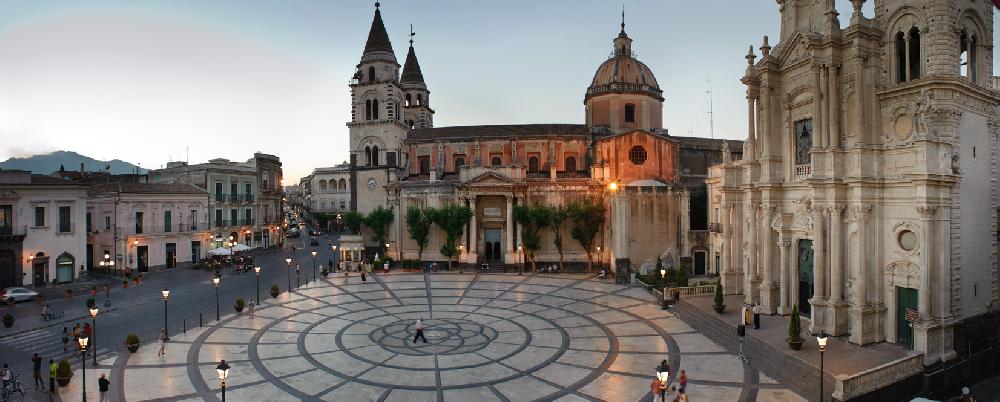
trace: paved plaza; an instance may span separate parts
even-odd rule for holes
[[[666,358],[674,370],[685,369],[689,377],[688,393],[693,401],[797,401],[801,398],[762,373],[734,361],[734,356],[656,306],[655,299],[640,288],[626,287],[580,275],[418,274],[394,273],[387,277],[373,276],[363,285],[358,277],[333,276],[274,299],[265,300],[251,320],[247,314],[230,315],[214,325],[171,336],[166,357],[158,357],[155,343],[148,339],[137,354],[122,353],[104,360],[97,369],[88,368],[88,393],[96,397],[96,373],[109,373],[113,392],[124,400],[215,400],[221,390],[215,367],[223,358],[232,366],[226,399],[236,401],[313,400],[468,401],[509,400],[598,400],[621,401],[651,400],[649,386],[659,361]],[[76,399],[80,393],[79,369],[70,387],[61,390],[62,399]],[[423,317],[427,343],[413,343],[414,322]]]

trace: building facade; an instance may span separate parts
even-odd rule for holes
[[[596,241],[587,250],[572,238],[568,224],[560,230],[563,239],[562,260],[578,266],[587,261],[609,263],[624,273],[636,266],[649,271],[658,256],[673,262],[690,257],[693,249],[689,227],[689,193],[681,167],[681,149],[687,150],[693,159],[718,157],[725,145],[705,146],[701,140],[670,136],[662,123],[663,94],[650,68],[636,59],[623,23],[613,42],[613,54],[599,66],[584,96],[584,124],[537,124],[434,127],[429,92],[411,41],[401,73],[382,20],[381,11],[377,8],[360,63],[351,84],[352,103],[350,176],[346,179],[350,193],[349,209],[366,213],[379,206],[390,208],[396,213],[389,232],[390,255],[398,259],[417,259],[418,247],[406,228],[405,211],[412,206],[420,208],[464,205],[474,213],[460,239],[461,261],[472,265],[509,266],[524,263],[520,228],[513,216],[515,206],[535,203],[561,207],[587,198],[605,206],[606,219]],[[551,228],[540,231],[542,248],[534,253],[536,261],[553,262],[561,260]],[[435,225],[422,256],[424,261],[445,261],[439,250],[446,238]],[[310,179],[302,187],[316,196],[317,181]],[[705,175],[707,167],[686,173]],[[706,244],[702,239],[699,248],[705,254]]]
[[[781,38],[773,49],[765,36],[758,58],[751,46],[745,77],[749,117],[743,161],[727,161],[712,168],[708,179],[711,221],[719,230],[711,236],[712,253],[719,262],[726,294],[743,294],[748,303],[760,303],[768,313],[806,315],[810,332],[849,336],[851,342],[863,345],[884,341],[902,344],[923,353],[925,365],[949,360],[955,356],[954,326],[998,307],[997,232],[996,144],[998,92],[991,87],[993,6],[989,1],[877,0],[873,18],[861,14],[862,1],[855,1],[849,26],[840,28],[833,1],[780,0]]]
[[[34,175],[27,171],[0,171],[0,288],[12,286],[30,286],[39,287],[51,283],[68,283],[77,279],[87,260],[86,235],[90,223],[86,218],[87,185],[43,175]]]
[[[92,186],[88,192],[87,213],[91,218],[91,228],[88,232],[88,249],[92,250],[88,268],[99,271],[130,269],[134,272],[146,272],[152,269],[169,269],[196,262],[207,256],[208,247],[215,240],[209,221],[208,206],[209,200],[208,191],[190,184],[156,183],[109,183]],[[109,264],[114,259],[114,265]]]
[[[351,197],[350,182],[351,171],[348,162],[332,167],[315,168],[311,174],[301,179],[300,184],[302,190],[303,204],[308,212],[328,214],[342,214],[349,211]]]
[[[278,245],[283,239],[281,235],[283,191],[281,185],[282,173],[280,160],[274,156],[255,152],[254,158],[244,162],[234,162],[227,159],[214,159],[202,164],[190,165],[185,162],[170,162],[166,168],[149,171],[148,178],[149,183],[166,183],[191,184],[208,191],[209,224],[216,235],[211,248],[219,247],[225,239],[232,236],[251,248],[265,248]]]

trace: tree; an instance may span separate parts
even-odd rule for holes
[[[514,220],[522,226],[522,244],[533,271],[537,269],[534,254],[541,246],[540,230],[550,224],[550,208],[539,204],[532,204],[530,205],[518,205],[514,207],[513,214]]]
[[[417,243],[418,249],[418,261],[422,260],[422,254],[429,241],[429,235],[430,227],[433,223],[433,219],[435,212],[434,208],[422,209],[415,206],[408,206],[406,214],[406,222],[410,237]]]
[[[472,211],[467,207],[462,205],[453,204],[436,210],[431,217],[434,223],[442,229],[445,233],[445,243],[441,246],[440,251],[442,255],[448,258],[448,269],[451,270],[451,263],[453,258],[458,255],[458,250],[456,245],[456,241],[464,232],[465,227],[472,215]]]
[[[553,236],[553,242],[559,254],[559,259],[560,271],[565,272],[563,260],[564,259],[563,246],[563,236],[562,234],[563,224],[569,217],[567,208],[561,206],[559,207],[548,207],[549,228],[552,230]]]
[[[587,255],[588,261],[587,268],[588,272],[592,272],[592,250],[596,235],[600,230],[604,222],[605,209],[603,203],[598,202],[590,199],[572,203],[567,207],[567,211],[569,218],[572,222],[571,232],[570,233],[572,238],[577,240],[584,249]]]
[[[365,219],[363,215],[356,211],[349,211],[344,214],[342,218],[343,224],[351,233],[356,234],[360,234],[360,229]]]
[[[393,207],[387,208],[379,206],[371,211],[367,217],[365,217],[363,222],[365,226],[369,227],[373,232],[372,240],[376,241],[380,249],[385,245],[388,226],[394,219]]]

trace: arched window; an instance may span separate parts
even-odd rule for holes
[[[339,180],[338,184],[338,188],[341,189],[346,189],[346,180],[342,178],[342,179]]]
[[[368,81],[370,82],[374,82],[375,80],[375,67],[372,66],[368,68]]]
[[[973,82],[977,82],[978,69],[977,51],[978,42],[975,35],[969,35],[964,29],[961,33],[959,42],[960,50],[960,74]]]
[[[379,162],[379,150],[377,146],[373,146],[371,153],[372,153],[371,160],[372,160],[371,165],[374,166],[378,166]]]
[[[366,110],[365,119],[367,120],[371,120],[372,118],[372,101],[370,100],[366,100]]]
[[[379,102],[377,99],[373,99],[375,100],[372,100],[372,117],[375,121],[379,119]]]
[[[411,94],[407,93],[405,96],[405,106],[411,106],[412,99],[411,98]]]
[[[635,123],[635,105],[630,103],[627,104],[625,104],[624,111],[624,119],[626,123]]]
[[[320,190],[327,190],[327,181],[325,180],[320,180],[319,182],[319,186]]]
[[[909,36],[909,41],[908,52],[910,73],[908,78],[911,80],[920,78],[921,71],[920,64],[921,59],[920,55],[921,51],[921,37],[919,29],[915,27],[910,29]]]
[[[463,166],[465,166],[465,160],[464,156],[456,156],[454,159],[454,169],[456,172]]]
[[[420,106],[424,103],[423,102],[422,94],[417,94],[417,105]]]
[[[399,113],[399,102],[395,101],[393,103],[393,108],[395,112],[395,117],[393,118],[397,118],[401,117]]]
[[[565,159],[565,171],[569,172],[573,172],[577,171],[577,166],[575,157],[571,156],[570,156]]]
[[[903,32],[898,32],[895,37],[897,73],[897,84],[906,81],[906,47],[905,36]]]
[[[528,159],[528,171],[531,172],[535,172],[539,171],[540,166],[539,163],[539,158],[536,156],[530,156]]]
[[[429,174],[430,166],[430,162],[429,157],[423,156],[425,157],[419,157],[419,173],[422,174]]]
[[[371,148],[367,146],[365,148],[365,165],[367,166],[371,166],[372,162],[371,153]]]
[[[491,166],[496,167],[500,167],[502,164],[502,158],[499,156],[495,156],[491,157]]]

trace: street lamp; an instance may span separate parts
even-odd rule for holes
[[[98,313],[98,309],[95,304],[95,306],[90,308],[89,312],[92,319],[92,334],[95,338],[94,342],[96,343],[96,317]],[[93,363],[96,367],[97,362],[96,359],[96,347],[94,347]]]
[[[83,395],[82,400],[86,402],[86,366],[86,355],[88,344],[89,339],[85,333],[78,339],[79,345],[82,352],[81,356],[82,368],[82,391]]]
[[[313,264],[314,282],[316,279],[316,261],[317,251],[315,250],[311,251],[311,252],[313,259]]]
[[[228,378],[230,366],[227,364],[225,360],[221,360],[221,361],[216,368],[220,382],[221,387],[221,391],[222,401],[225,402],[225,396],[226,382]]]
[[[460,273],[462,273],[465,262],[462,258],[463,252],[463,245],[458,245],[459,257],[461,261],[460,261],[459,265]]]
[[[287,281],[288,285],[286,289],[289,291],[291,290],[290,279],[290,264],[292,260],[291,258],[287,258],[285,259],[286,263],[286,273]]]
[[[601,251],[601,246],[597,246],[596,248],[599,260],[599,268],[603,268],[603,265]]]
[[[817,341],[819,346],[820,358],[820,402],[825,401],[824,392],[824,353],[828,338],[825,332],[821,332],[819,336],[817,336]]]
[[[215,289],[215,293],[217,304],[217,321],[220,320],[219,298],[218,291],[219,286],[220,282],[220,278],[219,276],[215,276],[214,278],[213,276],[213,284]]]
[[[661,309],[667,310],[667,285],[665,279],[666,269],[661,267],[660,271],[661,275],[662,293],[662,302]]]
[[[338,267],[338,256],[336,252],[337,245],[331,245],[331,252],[333,255],[333,261],[334,265],[330,267],[331,271],[337,272],[335,271],[337,270],[333,267]]]
[[[168,329],[167,319],[168,315],[168,307],[167,307],[169,295],[169,289],[165,286],[161,292],[164,302],[164,330],[165,340],[169,340]]]
[[[260,302],[259,289],[259,282],[261,266],[255,266],[254,269],[256,276],[256,299],[259,305]]]
[[[524,258],[522,245],[518,244],[517,248],[518,250],[518,254],[520,255],[521,259],[520,269],[518,270],[518,274],[519,276],[523,274],[524,266]]]
[[[300,274],[301,270],[300,269],[300,264],[297,264],[296,267],[296,288],[298,288],[301,286],[300,283]]]

